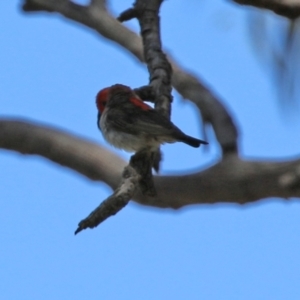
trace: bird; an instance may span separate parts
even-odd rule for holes
[[[165,116],[142,101],[136,93],[128,86],[120,84],[115,84],[99,91],[96,97],[96,105],[98,110],[97,125],[101,131],[105,140],[110,144],[117,148],[122,149],[128,152],[137,152],[146,149],[157,149],[161,144],[169,143],[182,142],[192,147],[198,148],[202,144],[208,144],[206,141],[195,138],[185,134]]]

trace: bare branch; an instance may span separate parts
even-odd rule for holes
[[[266,9],[270,10],[279,15],[284,16],[291,19],[295,19],[299,17],[300,15],[300,0],[232,0],[235,2],[244,5],[248,5]]]
[[[238,140],[238,132],[231,116],[215,95],[206,87],[192,74],[184,71],[181,69],[173,62],[172,64],[175,76],[173,76],[173,84],[184,98],[189,99],[196,104],[200,111],[203,119],[205,123],[210,123],[215,131],[216,137],[222,147],[223,155],[238,152],[237,138]]]
[[[155,96],[155,109],[168,118],[170,118],[171,106],[172,99],[171,92],[171,81],[172,71],[171,66],[162,50],[160,34],[160,28],[159,11],[162,0],[136,0],[133,11],[140,24],[144,56],[150,76],[150,85],[153,89]]]
[[[162,0],[136,0],[134,4],[134,8],[127,10],[117,19],[121,21],[133,18],[137,18],[139,22],[143,45],[144,58],[147,65],[150,77],[149,88],[151,88],[154,96],[155,108],[158,112],[170,119],[171,103],[172,99],[171,92],[171,78],[172,70],[170,64],[162,50],[161,44],[159,11]],[[137,172],[141,175],[140,183],[143,193],[154,196],[156,193],[152,176],[152,167],[154,167],[157,172],[159,169],[159,165],[161,156],[158,148],[154,153],[152,149],[150,151],[145,149],[133,155],[130,160],[130,165],[135,168]],[[145,86],[140,89],[135,89],[139,91],[145,90]]]
[[[227,156],[221,161],[203,171],[197,172],[193,174],[177,176],[156,176],[154,180],[157,193],[157,197],[148,197],[137,193],[133,200],[141,204],[155,207],[176,209],[193,204],[205,204],[228,203],[243,204],[250,203],[271,197],[279,197],[287,199],[293,197],[300,198],[300,158],[282,162],[240,160],[238,156],[232,154]],[[93,143],[58,130],[21,121],[6,120],[2,119],[0,123],[0,148],[17,151],[23,154],[38,154],[58,164],[68,167],[93,180],[103,181],[115,189],[120,182],[122,169],[126,166],[123,160],[101,147]]]
[[[136,171],[136,170],[130,166],[125,167],[122,177],[122,181],[120,185],[111,196],[110,196],[105,200],[86,218],[79,223],[75,235],[81,231],[87,228],[92,228],[96,227],[105,220],[109,217],[114,215],[127,205],[129,201],[133,198],[140,179],[140,175]]]
[[[180,176],[166,176],[155,178],[155,185],[159,196],[153,199],[143,197],[134,200],[144,205],[148,205],[169,208],[180,208],[187,205],[196,204],[214,204],[221,203],[246,204],[255,202],[272,197],[278,197],[288,199],[294,197],[300,198],[300,157],[284,162],[277,162],[253,160],[242,160],[237,156],[233,154],[227,156],[221,161],[206,170],[192,174]]]
[[[69,19],[73,20],[95,30],[100,34],[108,39],[113,41],[127,50],[142,62],[144,62],[142,42],[140,37],[121,24],[115,19],[104,9],[95,9],[93,6],[87,7],[75,4],[71,2],[63,3],[59,0],[26,0],[23,8],[29,1],[34,12],[34,7],[33,2],[39,9],[43,8],[47,12],[57,12]],[[236,127],[229,113],[219,100],[194,76],[187,73],[180,69],[177,64],[169,59],[173,70],[172,83],[174,87],[178,92],[197,104],[200,108],[205,122],[211,123],[222,149],[224,154],[237,150],[237,132]],[[193,90],[193,98],[187,95],[185,87],[190,85],[188,81],[192,80]]]
[[[26,120],[0,119],[0,148],[17,151],[23,154],[27,154],[40,155],[54,162],[78,172],[83,175],[92,180],[97,180],[104,181],[113,188],[117,188],[121,178],[121,170],[125,167],[126,162],[103,147],[101,147],[95,143],[91,142],[54,128],[42,125],[37,125]]]

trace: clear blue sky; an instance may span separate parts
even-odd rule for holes
[[[234,205],[195,206],[178,211],[151,209],[132,203],[116,216],[106,221],[95,230],[86,230],[77,236],[73,235],[77,223],[109,195],[110,189],[103,184],[92,182],[69,170],[57,166],[39,157],[26,156],[1,150],[0,157],[1,177],[0,226],[0,298],[9,300],[112,299],[156,299],[251,300],[256,299],[289,300],[300,299],[300,203],[295,199],[287,203],[279,199],[269,199],[254,205],[239,206]],[[136,87],[147,83],[148,75],[144,67],[120,48],[98,37],[95,33],[53,14],[23,15],[18,8],[19,1],[1,1],[0,48],[0,93],[1,115],[27,118],[56,126],[104,144],[96,125],[95,95],[99,89],[117,82]],[[247,24],[248,10],[226,1],[187,1],[173,0],[164,2],[162,12],[162,34],[164,45],[181,64],[203,78],[224,101],[234,116],[241,132],[240,146],[242,157],[280,160],[299,155],[300,136],[300,121],[287,122],[289,116],[283,116],[276,101],[276,92],[267,71],[260,65],[249,41]],[[199,151],[183,145],[164,146],[163,175],[203,168],[217,160],[220,154],[213,137],[209,132],[210,151]],[[175,94],[172,120],[187,133],[202,137],[201,129],[192,104],[183,101]],[[131,5],[131,1],[112,1],[111,6],[116,13]],[[137,29],[134,21],[129,25]]]

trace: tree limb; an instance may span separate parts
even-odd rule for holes
[[[0,148],[17,151],[23,154],[28,154],[39,155],[61,165],[69,168],[83,175],[92,180],[104,181],[115,190],[121,179],[121,170],[126,166],[126,162],[106,149],[94,143],[75,136],[52,127],[42,125],[38,125],[27,120],[5,119],[0,119]]]
[[[105,220],[109,217],[114,215],[126,206],[133,197],[135,193],[140,179],[140,175],[136,171],[136,170],[129,165],[125,167],[122,176],[122,181],[120,185],[114,192],[114,193],[105,200],[93,211],[92,211],[88,217],[79,222],[78,227],[75,232],[75,235],[81,231],[87,228],[92,228],[96,227]]]
[[[178,209],[191,204],[211,204],[224,203],[245,204],[254,202],[271,197],[279,197],[287,199],[294,197],[300,198],[300,157],[282,162],[278,162],[251,160],[242,160],[237,156],[233,154],[225,156],[222,161],[218,162],[204,170],[187,175],[165,176],[155,176],[154,180],[157,193],[157,197],[149,197],[136,193],[133,200],[141,204],[154,207]],[[44,157],[54,162],[72,169],[93,180],[102,181],[115,190],[120,181],[125,162],[116,155],[89,141],[55,129],[19,120],[0,119],[0,148],[17,151],[23,154],[36,154]]]
[[[255,7],[267,9],[272,11],[277,14],[291,19],[295,19],[299,17],[300,15],[300,0],[232,0],[238,4],[254,6]]]
[[[172,98],[171,93],[171,79],[172,71],[171,66],[161,48],[160,27],[159,11],[162,0],[136,0],[134,4],[134,8],[127,10],[117,19],[121,21],[133,18],[137,18],[139,22],[143,46],[143,51],[150,77],[149,88],[151,88],[154,96],[155,109],[160,113],[170,119],[171,102]],[[154,167],[157,172],[159,169],[159,165],[161,156],[159,147],[156,151],[144,149],[133,155],[130,160],[130,166],[134,168],[141,175],[140,182],[140,186],[144,192],[150,195],[156,195],[152,174],[152,167]]]
[[[155,109],[170,119],[172,97],[171,94],[171,82],[172,70],[171,66],[162,50],[160,31],[160,25],[159,12],[160,6],[163,0],[136,0],[133,9],[126,11],[134,11],[131,16],[138,19],[140,25],[143,48],[144,58],[147,65],[150,77],[150,81],[149,85],[152,87],[155,97]],[[123,21],[122,13],[118,19],[118,20]],[[126,18],[128,21],[128,14]]]

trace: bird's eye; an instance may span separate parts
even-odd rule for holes
[[[102,102],[102,103],[105,108],[107,102],[105,101]]]

